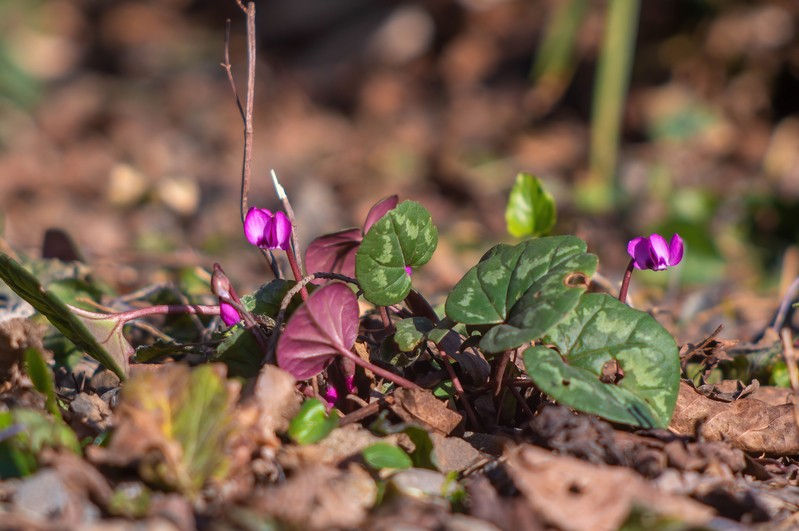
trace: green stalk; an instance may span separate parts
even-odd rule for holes
[[[578,31],[581,25],[588,0],[564,0],[556,4],[550,17],[530,74],[537,87],[541,86],[557,99],[569,83],[574,71],[575,63],[574,50]]]
[[[590,170],[593,186],[588,186],[595,201],[590,206],[601,211],[618,205],[621,195],[617,174],[619,143],[623,110],[629,83],[636,37],[640,0],[609,0],[606,24],[599,61],[593,101],[590,146]]]

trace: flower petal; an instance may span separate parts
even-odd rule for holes
[[[667,269],[668,265],[669,247],[665,239],[660,234],[653,234],[649,236],[652,252],[652,256],[654,263],[651,269],[658,271]]]
[[[287,250],[289,249],[292,230],[292,226],[291,222],[286,214],[280,211],[279,211],[274,214],[273,222],[270,233],[271,239],[270,237],[269,248],[279,248],[283,250]]]
[[[628,244],[628,253],[633,260],[635,269],[650,269],[653,265],[651,245],[648,238],[638,237],[631,240]]]
[[[273,223],[273,215],[269,210],[251,207],[246,214],[244,222],[244,230],[247,240],[253,245],[262,247],[267,245],[267,237]]]
[[[681,261],[683,257],[684,251],[684,244],[683,239],[679,236],[676,232],[671,239],[669,246],[669,251],[668,266],[674,266],[678,265]]]

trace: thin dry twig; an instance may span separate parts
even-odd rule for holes
[[[793,392],[792,400],[794,407],[795,422],[799,427],[799,366],[797,366],[797,357],[794,348],[792,334],[790,328],[782,328],[780,335],[783,345],[783,353],[788,371],[791,385]]]
[[[294,212],[285,190],[278,179],[274,168],[271,172],[271,176],[276,193],[282,204],[286,214],[290,221],[292,226],[292,232],[291,236],[292,240],[292,247],[294,248],[297,264],[300,271],[304,270],[302,258],[300,251],[299,240],[297,232],[297,226]]]

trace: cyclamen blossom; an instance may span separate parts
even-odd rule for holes
[[[669,243],[659,234],[653,234],[648,237],[638,237],[631,240],[628,244],[628,253],[633,260],[633,264],[636,269],[645,269],[661,271],[679,264],[682,259],[684,251],[684,246],[682,238],[677,234],[673,235]]]
[[[250,243],[259,247],[269,249],[277,249],[288,250],[290,245],[290,240],[292,228],[291,222],[285,213],[279,211],[273,214],[270,210],[253,207],[248,210],[245,217],[244,224],[244,229],[245,235]]]

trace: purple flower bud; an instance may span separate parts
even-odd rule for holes
[[[238,312],[231,304],[221,301],[220,302],[220,315],[223,321],[227,327],[233,326],[241,321],[241,318]]]
[[[225,325],[229,327],[234,325],[241,321],[241,317],[239,313],[231,303],[225,301],[232,301],[240,304],[240,300],[235,290],[219,264],[215,263],[213,267],[214,270],[211,279],[211,291],[218,297],[220,305],[220,315]]]
[[[658,271],[665,270],[669,267],[676,266],[682,260],[684,249],[683,239],[677,234],[674,234],[669,243],[659,234],[653,234],[648,237],[638,237],[631,240],[628,244],[628,253],[633,260],[634,267],[637,269],[648,269]]]
[[[407,266],[406,265],[405,270],[408,276],[411,276],[413,271],[412,267],[411,266]]]
[[[270,210],[253,207],[248,210],[245,217],[244,226],[245,235],[248,241],[252,244],[262,248],[287,250],[289,247],[292,228],[291,222],[283,212],[278,212],[274,214]]]

